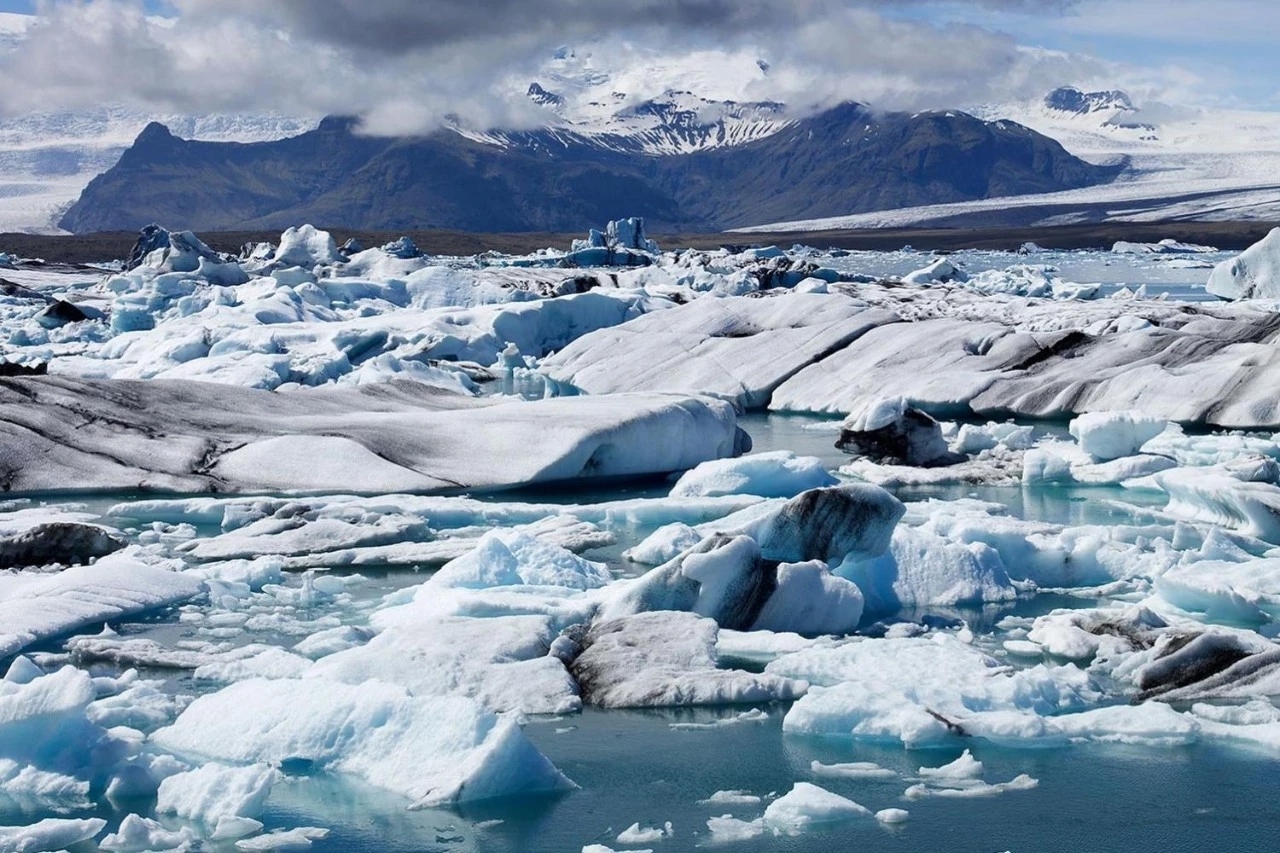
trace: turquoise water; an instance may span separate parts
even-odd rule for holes
[[[670,724],[713,720],[716,712],[589,712],[559,721],[532,723],[526,729],[533,741],[582,788],[563,797],[468,807],[460,811],[405,811],[402,801],[342,780],[319,778],[282,784],[274,791],[266,820],[269,827],[326,826],[333,835],[313,845],[315,853],[358,851],[492,851],[496,853],[577,853],[587,843],[621,848],[616,835],[636,821],[643,827],[673,823],[674,837],[649,845],[656,851],[686,851],[708,847],[728,851],[858,851],[998,853],[1129,853],[1133,851],[1267,853],[1280,849],[1280,804],[1272,794],[1280,782],[1280,762],[1261,754],[1204,745],[1161,749],[1116,746],[1014,751],[974,745],[973,754],[985,763],[987,780],[1007,780],[1025,772],[1040,781],[1034,790],[1008,792],[991,798],[903,800],[901,796],[920,766],[937,766],[956,758],[959,750],[915,751],[785,736],[780,731],[781,708],[768,721],[697,730],[673,730]],[[729,812],[746,821],[759,816],[765,805],[727,807],[697,804],[718,790],[743,790],[759,795],[784,793],[798,780],[812,780],[871,809],[906,808],[911,816],[905,824],[888,828],[867,817],[794,835],[712,844],[706,819]],[[871,761],[900,774],[893,780],[813,779],[808,766],[812,762]]]
[[[1079,284],[1099,284],[1098,296],[1105,297],[1125,287],[1135,289],[1145,285],[1149,296],[1167,294],[1168,298],[1184,301],[1218,301],[1204,290],[1212,265],[1236,256],[1230,252],[1178,255],[1161,255],[1115,254],[1096,250],[1064,251],[1044,251],[1025,255],[1006,251],[966,250],[946,254],[952,262],[971,274],[1023,265],[1051,267],[1063,282]],[[845,257],[820,260],[824,264],[844,272],[881,277],[896,277],[924,268],[934,261],[938,254],[911,252],[851,252]]]
[[[643,827],[673,823],[674,836],[651,846],[657,851],[687,851],[710,845],[707,818],[729,812],[747,821],[759,816],[765,806],[715,806],[697,804],[718,790],[744,790],[759,795],[787,792],[795,781],[812,780],[873,810],[897,806],[911,812],[907,823],[890,829],[867,817],[801,834],[713,845],[725,851],[854,851],[1014,853],[1129,853],[1133,851],[1267,853],[1280,849],[1280,803],[1273,794],[1280,782],[1280,763],[1268,755],[1207,745],[1168,748],[1097,746],[1018,751],[973,745],[974,755],[986,764],[986,779],[1001,782],[1024,772],[1039,780],[1038,788],[971,800],[926,799],[909,803],[901,795],[920,766],[938,766],[958,756],[958,750],[919,751],[783,736],[778,707],[768,721],[697,730],[672,730],[671,723],[710,722],[717,712],[588,712],[558,721],[532,723],[525,729],[534,741],[582,789],[558,798],[472,806],[459,811],[405,810],[404,801],[352,782],[329,777],[295,779],[276,786],[264,819],[269,829],[309,825],[331,828],[330,837],[314,844],[315,853],[358,851],[491,851],[495,853],[577,853],[585,844],[600,843],[617,848],[616,835],[637,820]],[[870,760],[900,774],[893,780],[813,779],[808,763]],[[0,824],[25,822],[33,816],[0,807]],[[132,803],[119,812],[103,809],[100,815],[112,821],[147,804]]]

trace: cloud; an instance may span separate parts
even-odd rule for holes
[[[233,16],[260,20],[301,35],[335,45],[353,46],[380,53],[400,53],[469,41],[482,42],[501,40],[517,35],[526,38],[551,37],[561,41],[577,38],[593,39],[620,30],[635,34],[648,30],[664,34],[766,35],[788,30],[855,8],[898,8],[915,5],[934,5],[927,0],[676,0],[631,0],[613,7],[593,0],[432,0],[271,0],[175,0],[175,5],[186,15],[197,17]],[[1057,12],[1074,7],[1079,0],[975,0],[970,5],[1016,11]]]
[[[373,133],[423,133],[455,118],[476,127],[527,127],[543,118],[523,95],[523,87],[542,72],[553,49],[563,44],[592,45],[596,56],[614,57],[609,73],[632,81],[662,78],[654,70],[693,51],[767,58],[773,65],[768,77],[743,77],[738,95],[816,108],[847,99],[895,109],[946,107],[1035,96],[1063,82],[1116,84],[1126,69],[1090,57],[1023,49],[1012,37],[975,25],[933,23],[947,7],[994,8],[1013,13],[1072,13],[1075,0],[972,0],[966,3],[812,0],[639,0],[611,6],[584,0],[170,0],[173,18],[149,18],[140,0],[41,0],[38,22],[18,47],[0,58],[0,115],[114,102],[143,110],[192,113],[272,111],[298,115],[359,114]]]

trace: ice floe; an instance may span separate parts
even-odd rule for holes
[[[201,593],[204,587],[199,579],[174,570],[172,565],[148,565],[131,557],[129,552],[120,552],[93,565],[73,567],[57,574],[8,577],[0,576],[0,660],[14,655],[33,643],[122,616],[139,614],[184,602]]]

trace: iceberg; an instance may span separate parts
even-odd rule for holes
[[[726,399],[743,409],[759,409],[769,405],[773,391],[797,372],[840,349],[878,325],[898,319],[887,312],[870,310],[845,295],[796,293],[767,298],[702,298],[676,309],[649,313],[616,327],[586,335],[542,362],[540,370],[554,381],[594,395],[641,390],[709,394]],[[679,371],[670,367],[679,362]]]
[[[106,827],[107,822],[101,818],[71,819],[47,818],[29,826],[0,826],[0,850],[4,853],[54,853],[95,837]]]
[[[707,460],[741,453],[746,441],[729,404],[709,399],[647,394],[505,402],[480,401],[413,383],[392,383],[281,394],[183,381],[125,382],[43,377],[12,380],[0,393],[0,421],[12,426],[0,441],[0,454],[12,460],[6,483],[11,492],[125,489],[184,491],[388,492],[493,489],[530,483],[683,471]]]
[[[905,607],[948,606],[1008,601],[1018,597],[997,550],[981,542],[959,543],[911,527],[900,527],[895,532],[887,554],[871,559],[847,559],[836,568],[836,574],[855,583],[863,594],[868,614],[890,615]]]
[[[567,790],[573,786],[525,737],[513,720],[498,717],[465,697],[413,697],[402,687],[375,681],[352,685],[321,678],[244,681],[195,700],[171,726],[157,731],[151,738],[157,747],[191,757],[246,764],[302,762],[315,769],[355,775],[372,785],[397,793],[420,805],[429,806],[521,795],[550,794]]]
[[[171,566],[155,566],[142,563],[128,551],[121,551],[92,565],[74,567],[54,575],[33,575],[0,582],[0,661],[16,654],[32,644],[96,624],[128,616],[133,616],[184,602],[200,594],[205,587],[199,578],[171,570]]]
[[[494,712],[517,711],[533,714],[561,714],[581,709],[578,689],[561,660],[550,653],[558,634],[553,618],[534,614],[484,617],[451,617],[416,620],[384,611],[383,617],[398,620],[366,644],[322,658],[305,676],[357,685],[372,677],[402,686],[418,697],[459,695],[471,697]]]
[[[132,813],[124,818],[116,832],[106,836],[99,843],[99,848],[114,853],[145,853],[151,851],[185,850],[194,847],[197,839],[194,831],[187,826],[175,831],[170,831],[154,820]]]
[[[1042,665],[1018,671],[1004,666],[983,652],[942,633],[931,638],[880,639],[846,643],[832,648],[811,648],[783,656],[766,667],[765,673],[808,681],[812,686],[784,717],[784,732],[895,742],[914,748],[947,744],[963,735],[984,737],[1011,744],[1051,737],[1049,716],[1088,709],[1103,697],[1086,673],[1073,666],[1049,667]]]
[[[1212,272],[1206,285],[1207,292],[1225,299],[1280,299],[1280,227],[1271,231],[1260,241],[1247,249],[1239,257],[1219,263]]]
[[[828,473],[821,460],[814,457],[798,457],[793,453],[786,450],[748,455],[729,460],[715,460],[704,463],[682,475],[670,491],[671,497],[719,496],[737,494],[752,494],[764,497],[793,497],[807,490],[836,485],[837,479]]]
[[[562,261],[567,265],[587,267],[646,266],[653,263],[659,251],[657,244],[646,237],[643,217],[632,217],[624,219],[610,221],[604,233],[592,228],[586,240],[574,240],[570,251]]]
[[[93,522],[84,514],[41,510],[32,508],[0,513],[0,569],[42,566],[53,564],[70,565],[89,562],[120,550],[126,545],[118,532]]]
[[[193,770],[166,777],[159,785],[156,810],[163,814],[170,814],[205,825],[220,837],[235,837],[229,830],[231,826],[243,826],[245,819],[254,820],[261,814],[264,804],[280,775],[274,768],[261,764],[237,768],[210,762]]]
[[[1104,462],[1137,455],[1145,444],[1163,433],[1168,425],[1167,420],[1137,412],[1099,412],[1083,414],[1072,420],[1069,426],[1070,434],[1078,440],[1081,449],[1096,461]]]
[[[849,454],[868,458],[878,463],[900,464],[916,467],[928,467],[951,464],[960,460],[950,451],[944,439],[938,422],[927,414],[909,405],[903,397],[886,400],[870,400],[861,409],[851,413],[842,425],[840,437],[835,445]]]
[[[742,631],[796,632],[808,635],[852,632],[858,625],[864,609],[863,595],[853,583],[832,574],[827,564],[818,559],[792,563],[765,558],[758,542],[749,536],[714,535],[640,578],[616,584],[601,594],[600,618],[611,619],[645,612],[667,610],[692,612],[712,619],[723,628]]]
[[[793,699],[805,693],[806,683],[778,676],[718,668],[715,653],[717,623],[690,613],[652,612],[595,623],[583,639],[583,649],[570,666],[586,703],[611,708],[646,707],[677,707],[771,702]]]
[[[1170,496],[1165,510],[1169,515],[1186,520],[1210,523],[1233,529],[1268,542],[1280,544],[1280,487],[1268,482],[1256,482],[1239,479],[1239,472],[1220,468],[1178,468],[1155,474],[1154,483]]]
[[[871,815],[870,811],[856,802],[833,793],[811,783],[797,782],[790,791],[768,805],[762,818],[766,824],[786,830],[797,830],[816,825],[857,818]]]

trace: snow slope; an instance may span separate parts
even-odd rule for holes
[[[677,57],[649,53],[637,55],[638,49],[618,54],[561,48],[541,67],[534,82],[511,80],[512,98],[523,93],[545,111],[544,119],[550,128],[585,137],[605,148],[654,154],[677,154],[746,143],[772,135],[792,125],[784,104],[752,97],[750,91],[764,81],[769,72],[768,64],[740,52],[700,51]],[[466,136],[499,145],[509,144],[509,136],[499,133],[462,132]]]

